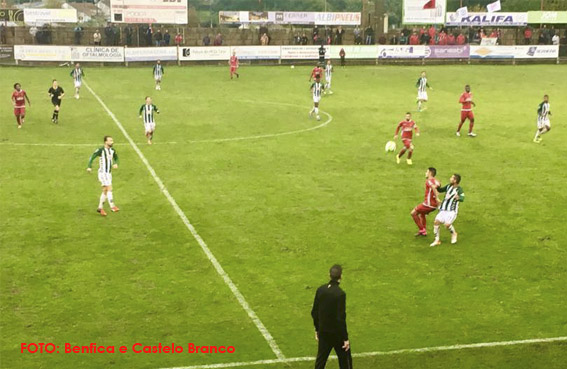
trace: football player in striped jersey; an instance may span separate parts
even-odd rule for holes
[[[422,104],[428,101],[427,87],[428,88],[432,89],[432,88],[428,83],[428,82],[425,70],[421,74],[421,75],[416,84],[416,86],[418,89],[417,101],[418,107],[418,112],[422,112],[420,111],[427,109],[425,108],[422,109]]]
[[[435,218],[434,227],[435,241],[429,246],[434,247],[440,245],[440,225],[443,224],[451,232],[451,243],[453,244],[457,243],[457,233],[453,225],[453,224],[457,217],[459,207],[459,203],[464,201],[465,197],[464,190],[460,187],[461,177],[459,174],[453,174],[450,179],[450,183],[444,186],[437,187],[437,192],[446,192],[444,199],[439,208],[439,212]]]
[[[326,80],[325,87],[325,94],[333,94],[331,87],[332,75],[334,71],[333,67],[331,63],[331,62],[330,58],[327,62],[325,69],[325,82]]]
[[[140,107],[139,113],[139,117],[143,119],[145,130],[145,136],[146,134],[148,144],[151,145],[152,143],[153,136],[155,129],[155,124],[154,113],[160,114],[159,109],[152,102],[152,98],[147,95],[145,104]]]
[[[549,117],[552,115],[550,110],[549,97],[548,95],[544,95],[543,102],[539,104],[537,112],[538,115],[537,120],[537,129],[536,134],[534,140],[535,143],[540,143],[542,139],[541,136],[551,130],[551,125]]]
[[[317,75],[314,82],[312,83],[311,88],[314,106],[313,107],[309,114],[310,117],[312,117],[314,112],[315,113],[316,118],[319,122],[320,118],[319,111],[319,104],[321,97],[322,94],[325,88],[321,82],[320,77],[320,75]]]
[[[79,92],[82,85],[82,79],[85,75],[84,72],[79,63],[75,63],[75,68],[71,71],[70,75],[73,79],[74,81],[75,93],[74,97],[79,100]]]
[[[99,163],[98,178],[102,187],[102,194],[101,194],[97,211],[102,217],[107,215],[103,208],[104,203],[107,199],[112,212],[118,212],[119,208],[114,204],[112,189],[112,169],[118,169],[118,156],[113,147],[113,138],[110,136],[104,136],[104,145],[93,152],[89,160],[87,168],[89,174],[92,170],[92,164],[95,158],[99,157]]]
[[[162,65],[160,60],[157,60],[156,63],[153,68],[153,72],[155,83],[155,89],[157,90],[161,90],[161,81],[164,74],[164,69]]]

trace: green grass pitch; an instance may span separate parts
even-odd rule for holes
[[[349,328],[353,353],[463,344],[567,336],[567,242],[565,236],[567,165],[567,66],[426,66],[432,90],[426,112],[416,113],[414,84],[423,67],[374,66],[337,68],[333,80],[334,95],[322,98],[321,107],[333,120],[319,129],[293,134],[238,141],[214,141],[226,138],[266,135],[305,130],[326,122],[307,119],[311,103],[308,67],[242,67],[240,80],[229,80],[228,67],[167,67],[161,91],[154,91],[151,68],[85,68],[86,81],[114,113],[287,357],[313,356],[316,352],[310,310],[316,287],[327,280],[328,268],[335,263],[343,264]],[[83,86],[80,100],[74,100],[69,68],[1,68],[0,109],[1,286],[1,368],[158,368],[275,359],[275,355],[162,193],[134,150],[93,95]],[[567,343],[553,343],[355,358],[356,368],[563,368],[567,360]],[[424,172],[434,165],[443,184],[455,172],[460,173],[466,196],[455,225],[459,234],[459,244],[451,246],[448,231],[442,232],[442,246],[429,248],[432,238],[414,239],[416,228],[408,212],[423,199]],[[236,346],[235,354],[20,354],[20,342],[120,345],[169,343]],[[96,212],[100,190],[95,172],[86,174],[88,156],[101,144],[103,135],[113,135],[121,166],[113,172],[114,197],[121,211],[102,219]],[[414,165],[395,164],[394,154],[385,154],[384,145],[409,109],[423,132],[415,141]],[[477,138],[454,137],[459,115],[458,97],[468,82],[476,99]],[[24,128],[18,131],[9,101],[13,83],[20,81],[32,100]],[[160,109],[153,146],[147,145],[137,111],[148,94]],[[553,128],[540,145],[533,143],[537,107],[545,93],[550,95]],[[58,126],[50,122],[52,107],[46,91],[55,77],[66,91]],[[259,366],[267,368],[312,368],[312,361]],[[433,216],[428,217],[430,234]]]

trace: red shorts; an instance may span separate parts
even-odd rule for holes
[[[422,203],[415,207],[416,214],[417,213],[426,215],[438,209],[435,208],[429,207],[425,205]]]
[[[18,108],[14,108],[14,115],[16,116],[25,115],[25,107],[22,107]]]
[[[474,121],[474,115],[472,111],[461,111],[461,122],[464,122],[468,117],[469,121]]]
[[[235,73],[237,69],[237,67],[235,66],[230,66],[230,71],[231,73]]]
[[[410,149],[412,146],[412,139],[402,138],[403,145],[408,149]]]

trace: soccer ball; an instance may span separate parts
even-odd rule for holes
[[[388,141],[385,146],[385,151],[388,152],[392,152],[396,150],[396,143],[393,141]]]
[[[296,67],[293,65],[291,65],[291,69],[294,69]]]

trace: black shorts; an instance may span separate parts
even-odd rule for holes
[[[52,98],[52,100],[51,100],[53,105],[56,106],[61,106],[61,104],[62,100],[56,98]]]

